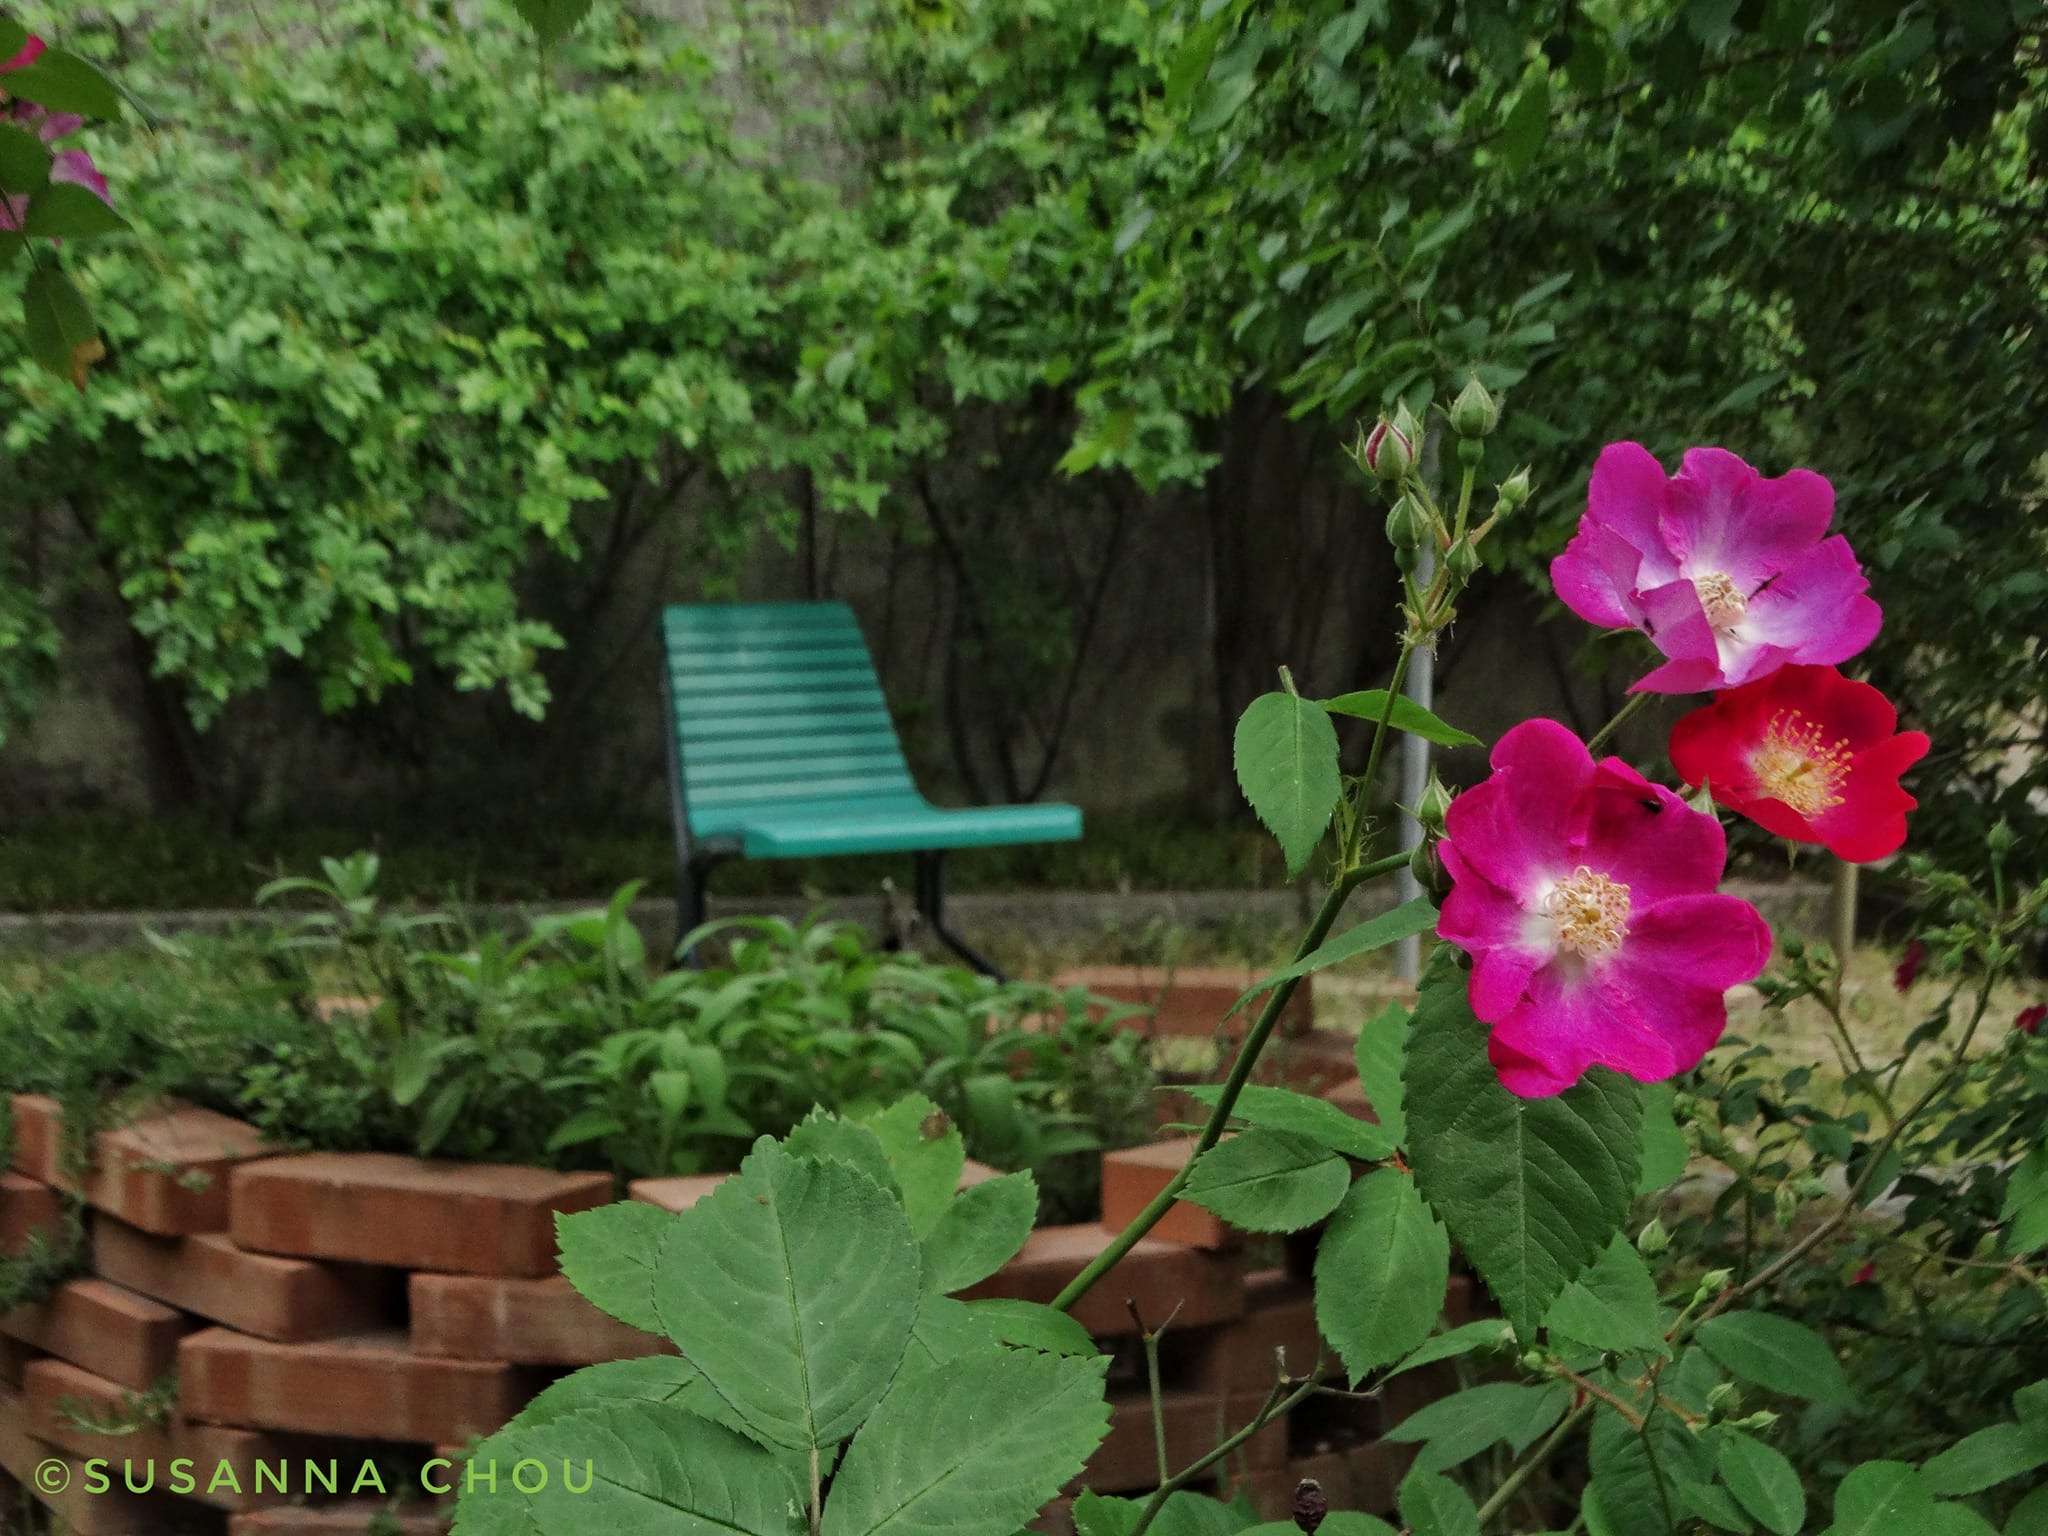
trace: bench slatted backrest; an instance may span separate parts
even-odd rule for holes
[[[906,797],[916,792],[868,649],[850,607],[834,602],[668,606],[662,630],[683,788],[691,830],[701,836],[727,832],[742,814],[781,802]]]

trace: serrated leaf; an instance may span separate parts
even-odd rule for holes
[[[1970,1495],[2048,1464],[2048,1429],[2020,1423],[1998,1423],[1970,1434],[1924,1463],[1920,1472],[1926,1487],[1936,1496],[1955,1497]]]
[[[1772,1447],[1737,1430],[1725,1429],[1716,1466],[1723,1482],[1743,1508],[1776,1536],[1796,1536],[1805,1522],[1806,1502],[1803,1486],[1791,1463]]]
[[[1031,1232],[1039,1201],[1034,1177],[1028,1172],[1016,1172],[961,1190],[923,1241],[922,1258],[925,1285],[943,1295],[965,1288],[994,1273],[1021,1249]]]
[[[1855,1467],[1843,1479],[1836,1490],[1832,1536],[1895,1536],[1921,1528],[1916,1522],[1931,1510],[1932,1501],[1913,1468],[1895,1461],[1873,1461]]]
[[[1415,1464],[1416,1469],[1442,1473],[1498,1443],[1506,1443],[1517,1456],[1557,1423],[1570,1406],[1571,1388],[1561,1381],[1538,1385],[1515,1382],[1493,1382],[1471,1387],[1422,1407],[1385,1432],[1385,1438],[1400,1443],[1423,1443]]]
[[[1320,1144],[1303,1137],[1256,1127],[1221,1142],[1197,1159],[1181,1195],[1237,1227],[1253,1232],[1292,1232],[1317,1222],[1337,1208],[1351,1184],[1349,1165]]]
[[[126,219],[86,188],[70,182],[56,182],[43,187],[31,199],[22,227],[24,234],[51,238],[88,239],[124,231],[129,227]]]
[[[965,1303],[973,1317],[1000,1341],[1015,1346],[1045,1350],[1059,1354],[1089,1357],[1102,1353],[1086,1329],[1070,1315],[1040,1303],[1012,1299],[992,1298]]]
[[[552,46],[568,36],[592,9],[594,0],[513,0],[514,6],[544,46]]]
[[[1391,727],[1447,747],[1481,745],[1479,738],[1448,724],[1406,695],[1396,697],[1389,723]],[[1321,702],[1329,713],[1378,722],[1386,711],[1386,689],[1370,689],[1350,692]]]
[[[1434,928],[1439,914],[1427,898],[1418,897],[1347,929],[1308,954],[1258,981],[1237,998],[1224,1017],[1232,1017],[1254,998],[1285,981],[1302,977],[1385,947]]]
[[[717,1399],[694,1366],[673,1355],[655,1355],[588,1366],[550,1385],[531,1400],[505,1428],[532,1429],[593,1408],[626,1403],[671,1404],[706,1418],[716,1418]]]
[[[868,1126],[851,1121],[816,1106],[807,1117],[789,1132],[781,1145],[788,1155],[819,1160],[834,1159],[863,1173],[887,1193],[900,1194],[889,1159],[877,1134]]]
[[[1647,1194],[1661,1191],[1684,1174],[1689,1155],[1688,1145],[1675,1120],[1673,1091],[1668,1083],[1647,1085],[1643,1089],[1642,1155],[1636,1193]]]
[[[1500,135],[1501,154],[1509,170],[1522,170],[1533,161],[1550,134],[1548,71],[1539,66],[1528,73],[1523,86],[1503,120]]]
[[[1460,1325],[1429,1339],[1405,1356],[1386,1373],[1389,1377],[1441,1360],[1459,1357],[1476,1351],[1505,1347],[1515,1338],[1509,1325],[1498,1318],[1488,1318]]]
[[[1596,1261],[1564,1289],[1544,1319],[1547,1330],[1602,1351],[1669,1354],[1655,1284],[1640,1254],[1624,1234],[1617,1234]]]
[[[653,1289],[662,1330],[759,1438],[801,1451],[822,1450],[851,1433],[878,1401],[904,1354],[922,1295],[918,1254],[900,1204],[865,1175],[842,1163],[793,1158],[763,1137],[738,1173],[672,1221],[662,1242]]]
[[[1425,1342],[1442,1311],[1448,1280],[1449,1238],[1423,1202],[1411,1178],[1395,1169],[1373,1171],[1350,1187],[1318,1246],[1314,1273],[1316,1315],[1321,1334],[1336,1348],[1354,1384],[1375,1369],[1402,1357]]]
[[[1401,1003],[1391,1003],[1363,1026],[1353,1052],[1363,1091],[1386,1136],[1398,1147],[1406,1139],[1406,1120],[1401,1081],[1411,1021],[1409,1010]]]
[[[662,1532],[664,1536],[796,1536],[803,1529],[806,1493],[792,1461],[672,1404],[629,1403],[600,1406],[493,1439],[500,1468],[529,1458],[554,1472],[533,1495],[520,1491],[505,1474],[460,1500],[454,1529],[462,1536],[493,1536],[520,1531],[548,1536],[579,1536],[585,1531]],[[521,1512],[531,1524],[516,1523]]]
[[[1739,1379],[1787,1395],[1820,1402],[1849,1403],[1854,1397],[1837,1359],[1819,1333],[1791,1319],[1760,1311],[1735,1311],[1711,1318],[1696,1331],[1695,1340],[1715,1361]]]
[[[927,1292],[912,1329],[910,1346],[905,1357],[905,1370],[913,1364],[940,1364],[991,1355],[998,1345],[985,1325],[973,1315],[967,1305],[959,1300]]]
[[[555,1216],[562,1272],[585,1299],[621,1322],[657,1335],[664,1331],[653,1301],[653,1280],[662,1241],[676,1214],[638,1200],[625,1200],[584,1212]]]
[[[2032,1150],[2009,1175],[2000,1220],[2008,1225],[2004,1240],[2005,1252],[2020,1257],[2048,1246],[2048,1145]]]
[[[1393,1144],[1382,1126],[1360,1120],[1328,1102],[1288,1089],[1254,1084],[1245,1086],[1232,1108],[1232,1117],[1247,1124],[1304,1137],[1345,1156],[1368,1162],[1383,1161],[1393,1153]],[[1220,1101],[1223,1086],[1205,1083],[1176,1090],[1212,1108]]]
[[[1170,1495],[1147,1530],[1147,1536],[1236,1536],[1249,1524],[1238,1506],[1182,1489]],[[1077,1536],[1125,1536],[1134,1528],[1147,1500],[1138,1498],[1106,1497],[1087,1491],[1075,1500],[1073,1515]]]
[[[93,118],[112,119],[121,116],[121,101],[118,92],[101,72],[79,56],[63,49],[47,48],[32,64],[7,73],[6,92],[24,101],[36,103],[53,112],[78,114]]]
[[[1322,706],[1288,693],[1269,693],[1253,701],[1239,720],[1234,735],[1233,756],[1238,783],[1255,812],[1280,843],[1290,875],[1299,872],[1319,843],[1340,796],[1339,749],[1334,729]]]
[[[22,290],[25,337],[30,354],[46,370],[84,390],[87,370],[105,354],[86,300],[64,273],[53,265],[42,265],[30,274]]]
[[[1401,1519],[1413,1536],[1480,1536],[1477,1507],[1461,1487],[1442,1475],[1416,1467],[1403,1480],[1396,1495]]]
[[[903,1371],[854,1437],[835,1474],[823,1522],[823,1536],[921,1536],[941,1530],[951,1536],[1012,1536],[1079,1471],[1107,1431],[1109,1415],[1104,1389],[1106,1361],[1010,1350],[997,1353],[968,1372],[931,1366]]]
[[[1633,1083],[1599,1068],[1566,1093],[1547,1099],[1519,1099],[1501,1086],[1487,1055],[1488,1028],[1471,1013],[1454,952],[1446,945],[1431,960],[1414,1014],[1404,1081],[1409,1153],[1420,1191],[1482,1276],[1521,1338],[1534,1339],[1539,1323],[1566,1285],[1598,1255],[1622,1226],[1636,1180],[1640,1098]]]
[[[912,1232],[921,1238],[929,1232],[954,1197],[966,1159],[961,1134],[935,1103],[921,1095],[909,1095],[861,1122],[878,1137],[902,1198]]]
[[[1330,1510],[1318,1528],[1317,1536],[1398,1536],[1393,1527],[1373,1516],[1350,1510]],[[1298,1536],[1299,1528],[1292,1520],[1261,1523],[1246,1528],[1237,1536]]]

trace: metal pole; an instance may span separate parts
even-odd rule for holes
[[[1400,847],[1413,851],[1422,838],[1422,828],[1411,812],[1423,796],[1430,770],[1430,743],[1418,735],[1403,733],[1400,784],[1397,800],[1400,806]],[[1426,647],[1418,649],[1409,660],[1406,694],[1424,708],[1433,708],[1434,652]],[[1421,936],[1413,934],[1398,941],[1396,953],[1397,974],[1402,981],[1413,982],[1419,978],[1421,963]],[[1399,899],[1404,902],[1422,894],[1420,885],[1405,866],[1396,874]],[[1435,572],[1435,552],[1425,546],[1416,573],[1419,584],[1426,587]]]

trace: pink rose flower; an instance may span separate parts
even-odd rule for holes
[[[1759,678],[1788,663],[1833,664],[1850,658],[1871,643],[1882,616],[1846,539],[1824,536],[1833,512],[1833,489],[1824,477],[1804,468],[1766,479],[1733,453],[1711,446],[1687,450],[1680,473],[1667,479],[1656,459],[1637,443],[1621,442],[1604,447],[1592,475],[1587,511],[1574,538],[1552,565],[1552,582],[1561,600],[1583,619],[1608,628],[1634,628],[1647,634],[1669,660],[1633,685],[1631,691],[1678,693],[1721,689]]]
[[[49,112],[37,104],[15,101],[0,110],[0,118],[38,136],[48,146],[83,126],[84,118],[74,114]],[[53,150],[49,180],[53,183],[70,183],[86,188],[111,208],[113,204],[108,182],[85,150],[75,149]],[[19,231],[28,199],[0,195],[0,231]]]
[[[8,73],[24,68],[33,63],[46,51],[46,46],[42,39],[31,34],[22,48],[12,57],[4,61],[0,61],[0,73]]]
[[[1719,823],[1611,756],[1596,763],[1578,737],[1555,721],[1537,718],[1511,729],[1493,749],[1491,776],[1451,802],[1440,852],[1453,887],[1442,907],[1438,935],[1473,956],[1469,1000],[1477,1017],[1493,1026],[1489,1055],[1504,1087],[1523,1098],[1559,1094],[1597,1064],[1645,1082],[1666,1080],[1695,1066],[1726,1028],[1725,990],[1758,976],[1771,954],[1771,930],[1750,903],[1715,892],[1726,862],[1725,838]]]

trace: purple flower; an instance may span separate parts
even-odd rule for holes
[[[1735,687],[1791,663],[1830,665],[1849,659],[1871,642],[1882,616],[1847,540],[1825,535],[1833,513],[1833,489],[1825,478],[1804,468],[1766,479],[1733,453],[1707,446],[1686,451],[1679,474],[1670,478],[1642,445],[1623,441],[1604,447],[1592,475],[1587,510],[1578,531],[1550,572],[1558,595],[1577,615],[1603,627],[1637,629],[1647,634],[1668,659],[1630,690],[1681,693]]]

